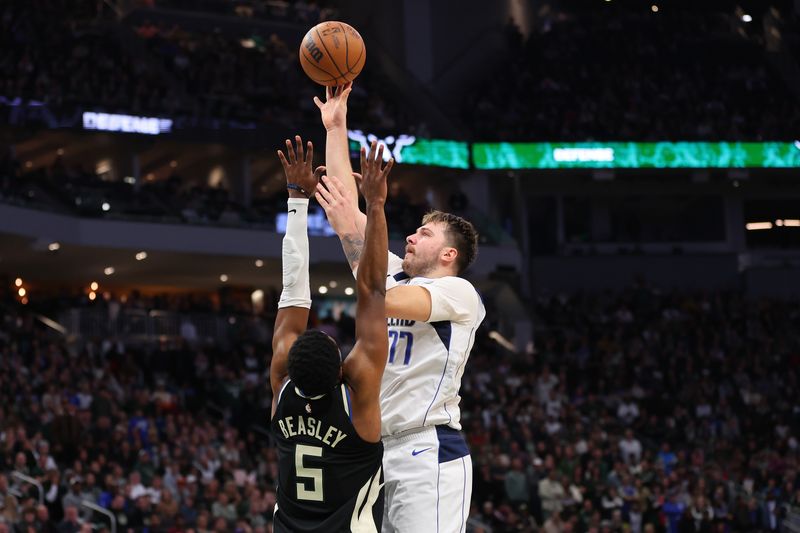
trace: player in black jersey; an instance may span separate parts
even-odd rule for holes
[[[270,377],[273,394],[271,430],[277,442],[279,457],[279,478],[274,523],[274,532],[380,532],[383,514],[383,489],[381,427],[379,392],[388,346],[388,336],[385,321],[385,285],[388,239],[384,208],[387,192],[387,177],[392,165],[391,160],[384,168],[374,155],[362,171],[360,187],[368,208],[364,249],[357,276],[356,344],[343,362],[337,343],[322,331],[306,330],[311,302],[308,272],[307,210],[309,198],[316,190],[323,167],[312,170],[313,147],[310,141],[304,156],[302,141],[298,135],[295,149],[287,139],[287,154],[277,152],[285,170],[289,194],[286,233],[283,242],[283,290],[275,323]]]

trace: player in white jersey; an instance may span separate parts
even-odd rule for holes
[[[382,432],[384,445],[385,503],[383,531],[404,533],[465,531],[472,488],[472,465],[468,449],[460,429],[459,389],[476,330],[486,315],[479,295],[471,283],[459,276],[473,261],[477,248],[477,234],[469,222],[454,215],[435,211],[426,215],[417,231],[408,237],[403,259],[390,253],[387,280],[386,308],[389,332],[389,353],[381,387]],[[363,243],[365,216],[358,209],[355,180],[324,179],[326,189],[318,188],[317,199],[326,211],[330,223],[339,236],[351,267],[357,270]],[[346,105],[350,89],[349,85],[328,92],[326,103],[315,99],[327,130],[326,165],[330,175],[351,176],[346,125]],[[368,156],[362,148],[361,171],[366,172],[382,161],[383,147],[377,149],[374,142]]]

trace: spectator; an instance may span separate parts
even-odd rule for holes
[[[551,468],[547,477],[539,482],[538,490],[542,503],[543,517],[548,518],[559,513],[563,507],[562,503],[565,496],[565,492],[560,479],[560,475],[557,470]]]
[[[634,437],[632,429],[627,429],[625,433],[625,438],[619,441],[620,454],[624,462],[628,465],[638,465],[641,460],[642,452],[642,447],[640,441]]]
[[[9,492],[8,478],[4,474],[0,473],[0,516],[8,523],[13,523],[17,521],[19,517],[18,512],[19,502],[15,496]]]
[[[64,518],[58,526],[57,533],[80,533],[81,529],[81,523],[79,519],[78,507],[72,505],[64,506]]]
[[[529,498],[528,485],[528,481],[524,472],[521,459],[516,458],[512,460],[511,469],[505,476],[504,484],[506,497],[511,504],[515,507],[528,502]]]

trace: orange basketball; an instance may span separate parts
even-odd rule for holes
[[[342,85],[355,79],[361,71],[366,61],[366,52],[363,40],[358,32],[351,26],[345,23],[336,21],[327,21],[319,24],[309,30],[302,41],[299,52],[300,62],[303,69],[310,78],[317,83],[326,86],[335,86]]]

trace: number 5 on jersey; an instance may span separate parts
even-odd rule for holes
[[[388,363],[393,364],[394,362],[396,353],[399,348],[400,341],[405,341],[405,349],[403,363],[405,365],[410,365],[411,353],[413,342],[413,336],[411,332],[405,331],[399,331],[390,330],[388,333],[391,341],[390,346]]]
[[[298,500],[315,501],[321,502],[324,500],[323,495],[323,486],[322,469],[318,468],[311,468],[304,466],[303,461],[304,456],[322,457],[323,449],[318,446],[312,446],[297,444],[295,452],[295,465],[297,478],[308,478],[311,482],[312,489],[308,491],[306,482],[299,482],[296,484]]]

